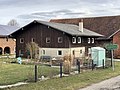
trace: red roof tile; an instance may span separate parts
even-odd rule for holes
[[[120,16],[107,16],[103,17],[95,17],[85,18],[78,18],[64,19],[53,19],[49,21],[51,22],[66,23],[73,24],[77,24],[78,26],[78,24],[81,20],[82,19],[83,19],[84,24],[84,28],[86,28],[93,31],[106,36],[106,38],[107,38],[117,31],[118,31],[119,28],[120,30]]]

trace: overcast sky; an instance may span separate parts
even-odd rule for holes
[[[49,21],[50,19],[67,18],[71,18],[88,17],[105,16],[120,15],[120,0],[0,0],[0,24],[6,24],[12,19],[16,19],[17,21],[21,26],[30,22],[36,19],[39,20]]]

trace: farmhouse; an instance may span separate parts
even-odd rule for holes
[[[72,24],[79,25],[79,23],[81,20],[82,19],[84,23],[84,28],[86,28],[90,30],[98,33],[104,35],[104,37],[100,38],[99,37],[96,41],[97,46],[102,46],[104,47],[106,43],[111,43],[118,44],[119,46],[119,48],[116,50],[114,50],[114,55],[116,58],[120,58],[120,20],[120,16],[105,16],[103,17],[94,17],[82,18],[78,18],[62,19],[55,19],[51,20],[51,22],[66,23]]]
[[[58,57],[62,57],[67,54],[69,54],[74,57],[82,57],[86,54],[88,54],[85,52],[88,52],[88,48],[95,46],[96,46],[96,38],[101,37],[102,35],[89,30],[85,28],[83,28],[83,21],[79,22],[79,27],[78,25],[68,24],[56,23],[52,22],[48,22],[36,20],[34,20],[34,21],[23,27],[16,31],[9,36],[11,36],[16,39],[16,54],[17,56],[22,55],[24,56],[22,57],[26,57],[26,44],[32,42],[34,42],[38,44],[40,48],[39,52],[40,56],[45,56]]]
[[[0,25],[0,55],[9,54],[15,54],[15,51],[16,43],[15,39],[9,38],[8,39],[8,35],[18,29],[18,27],[5,25]]]

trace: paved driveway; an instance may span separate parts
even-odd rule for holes
[[[92,85],[85,88],[79,89],[80,90],[120,90],[120,76],[118,76],[113,78],[100,82],[101,83],[92,84]]]

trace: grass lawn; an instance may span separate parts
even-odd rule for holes
[[[4,63],[0,63],[0,85],[4,85],[16,83],[22,81],[33,81],[34,79],[34,65],[24,65],[16,64]],[[48,66],[44,66],[38,65],[38,77],[41,77],[42,75],[46,76],[50,76],[52,77],[53,75],[57,75],[59,73],[59,69],[57,68],[53,68]]]
[[[84,86],[89,85],[93,83],[99,82],[106,79],[119,75],[120,75],[120,62],[116,62],[115,65],[115,71],[112,71],[112,68],[100,69],[99,69],[92,71],[85,72],[78,75],[71,76],[67,77],[59,78],[50,79],[48,80],[35,83],[30,83],[30,84],[17,87],[14,87],[7,90],[76,90],[82,87],[86,87]],[[25,72],[21,74],[24,74],[26,72],[22,70],[26,68],[26,66],[22,65],[24,67],[19,71],[22,71],[18,73]],[[9,71],[8,75],[10,73]],[[2,74],[5,75],[5,74],[6,73]],[[1,83],[1,78],[0,81]],[[24,75],[20,75],[22,76]],[[21,78],[20,76],[19,78]],[[13,81],[12,79],[11,81]],[[5,82],[4,80],[3,82]]]

